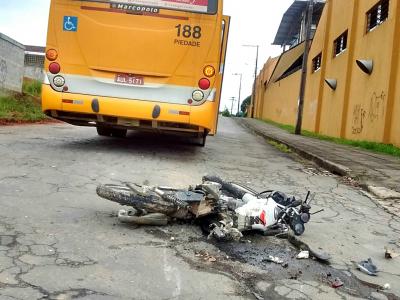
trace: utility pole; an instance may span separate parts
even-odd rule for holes
[[[237,116],[239,116],[240,110],[241,95],[242,79],[242,73],[235,73],[231,75],[240,76],[239,92],[238,97],[238,107]]]
[[[314,5],[314,0],[308,0],[308,9],[307,16],[306,29],[305,48],[303,57],[302,72],[299,97],[298,106],[298,113],[295,131],[295,135],[300,135],[302,130],[302,124],[303,114],[304,102],[305,92],[307,77],[307,68],[311,37],[311,30],[313,13]]]
[[[231,117],[233,114],[233,109],[234,103],[236,100],[236,98],[234,97],[229,98],[230,101],[232,101],[231,110]]]
[[[251,100],[251,108],[250,117],[253,118],[254,116],[254,108],[256,92],[256,85],[258,66],[259,47],[259,45],[242,45],[245,47],[251,47],[256,48],[256,59],[255,66],[254,79],[252,95]]]

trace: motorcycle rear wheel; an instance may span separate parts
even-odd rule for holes
[[[150,192],[145,195],[138,194],[133,189],[126,185],[103,184],[98,186],[96,190],[97,194],[102,198],[112,201],[124,206],[130,206],[136,209],[140,209],[152,213],[161,213],[167,215],[171,215],[177,212],[179,208],[175,203],[165,200],[158,195],[154,193]]]

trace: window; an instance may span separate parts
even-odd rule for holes
[[[334,42],[334,55],[335,57],[346,50],[347,46],[348,31],[347,30],[337,38]]]
[[[319,53],[312,61],[312,71],[314,72],[318,71],[321,67],[322,61],[322,53]]]
[[[42,67],[43,69],[44,65],[45,56],[43,55],[25,54],[25,66]]]
[[[389,9],[389,0],[381,0],[370,10],[367,13],[367,32],[369,32],[381,24],[386,20],[388,19]]]

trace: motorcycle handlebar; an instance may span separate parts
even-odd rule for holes
[[[287,208],[296,207],[301,205],[302,203],[303,202],[299,200],[295,200],[295,201],[288,205]]]
[[[214,182],[221,184],[223,190],[225,190],[231,194],[232,194],[232,196],[236,198],[241,199],[245,196],[244,195],[248,193],[248,191],[246,191],[243,189],[241,189],[233,184],[228,182],[226,182],[219,177],[217,176],[204,176],[203,178],[203,182],[207,181]]]

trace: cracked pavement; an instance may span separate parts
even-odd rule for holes
[[[126,139],[99,138],[93,128],[82,128],[59,124],[0,127],[0,299],[270,299],[396,299],[400,294],[400,257],[390,260],[384,259],[384,245],[390,245],[400,252],[400,218],[388,213],[358,189],[347,185],[339,178],[321,170],[291,154],[281,153],[262,139],[246,131],[230,119],[221,118],[218,136],[209,138],[206,148],[185,144],[181,139],[150,134],[132,133]],[[237,181],[259,190],[273,189],[303,197],[309,189],[315,194],[313,210],[325,208],[324,212],[313,216],[302,239],[312,247],[328,252],[332,255],[332,266],[324,266],[312,260],[299,261],[293,258],[298,250],[286,242],[255,235],[247,236],[250,242],[238,245],[218,245],[208,242],[195,225],[175,225],[157,228],[144,227],[140,228],[119,224],[114,215],[120,207],[114,203],[98,198],[94,190],[99,183],[138,182],[183,187],[200,182],[203,174],[216,174],[233,181]],[[380,270],[379,277],[369,277],[356,270],[352,262],[372,258]],[[287,269],[263,262],[263,257],[270,254],[281,255],[289,264]],[[339,277],[346,285],[336,290],[330,287],[329,277]],[[392,289],[382,291],[379,287],[388,282]],[[207,257],[214,257],[217,262],[209,261]]]

